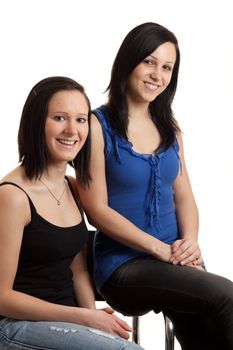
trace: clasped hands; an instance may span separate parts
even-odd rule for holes
[[[179,239],[174,242],[171,246],[171,255],[170,262],[175,265],[186,265],[191,266],[200,270],[204,270],[202,266],[203,261],[200,248],[197,241],[192,239]]]

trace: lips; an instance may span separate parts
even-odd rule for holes
[[[60,139],[57,139],[58,142],[64,145],[71,146],[72,146],[78,141],[74,140]]]
[[[144,82],[144,83],[148,89],[152,91],[156,91],[159,87],[159,86],[160,85],[147,82]]]

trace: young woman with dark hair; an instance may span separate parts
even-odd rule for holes
[[[108,88],[109,98],[106,104],[94,110],[91,120],[91,174],[92,180],[88,188],[79,187],[80,198],[90,223],[97,228],[95,243],[95,281],[99,290],[110,305],[124,314],[142,315],[152,310],[156,312],[165,311],[174,323],[176,336],[183,350],[206,350],[220,349],[229,350],[233,348],[233,283],[228,279],[206,272],[198,242],[198,212],[185,163],[180,127],[173,115],[172,104],[177,85],[180,57],[177,39],[171,31],[158,24],[149,22],[141,24],[129,32],[116,55]]]
[[[49,77],[36,84],[30,92],[23,109],[18,136],[20,165],[3,178],[0,183],[0,344],[1,349],[16,349],[99,350],[142,349],[135,344],[127,341],[131,329],[125,322],[115,316],[111,308],[96,310],[91,280],[87,272],[85,250],[88,232],[75,188],[75,178],[66,175],[67,164],[72,165],[82,186],[88,186],[90,179],[89,169],[90,139],[89,135],[90,103],[82,86],[70,78],[64,77]]]

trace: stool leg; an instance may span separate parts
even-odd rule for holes
[[[136,344],[140,344],[139,326],[139,316],[133,316],[132,319],[132,329],[133,327],[132,336],[132,341],[136,343]]]
[[[165,314],[163,313],[165,324],[165,350],[174,350],[174,326],[172,322],[169,317]]]

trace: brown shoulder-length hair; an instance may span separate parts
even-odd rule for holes
[[[18,142],[19,160],[24,167],[27,178],[31,179],[35,179],[39,178],[47,167],[48,157],[48,152],[45,139],[45,124],[48,111],[48,105],[53,95],[59,91],[64,90],[73,90],[75,89],[81,92],[86,99],[88,106],[88,124],[90,129],[90,114],[91,108],[89,99],[86,94],[83,86],[71,78],[59,76],[52,76],[44,79],[38,82],[31,90],[27,98],[22,111],[18,134]],[[89,131],[85,144],[73,160],[69,165],[74,168],[77,177],[80,183],[84,186],[88,185],[90,180],[90,173],[89,169],[90,157],[90,133]]]

